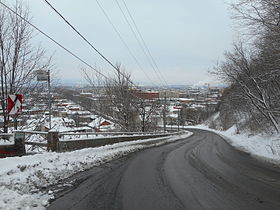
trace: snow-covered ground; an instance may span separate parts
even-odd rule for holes
[[[213,129],[209,129],[207,126],[203,125],[198,125],[200,126],[189,126],[186,128],[198,128],[206,130],[212,131],[224,137],[224,139],[228,142],[233,146],[238,149],[246,152],[249,153],[256,158],[262,161],[269,162],[275,164],[280,165],[280,135],[269,136],[263,135],[252,135],[248,133],[236,134],[236,127],[234,126],[226,131],[218,131]]]
[[[150,147],[156,146],[188,137],[193,134],[189,132],[184,133],[184,134],[137,141],[126,142],[109,145],[97,148],[91,148],[63,153],[46,153],[20,157],[13,157],[0,159],[0,209],[45,209],[48,205],[50,200],[54,199],[54,192],[46,190],[49,186],[57,184],[61,180],[66,178],[78,172],[86,170],[90,168],[139,150]]]

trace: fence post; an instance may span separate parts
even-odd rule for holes
[[[14,133],[14,142],[15,142],[14,144],[17,155],[21,156],[26,154],[25,143],[25,134],[24,132],[15,130]]]
[[[58,133],[60,132],[54,131],[49,131],[47,135],[47,151],[57,152],[58,150],[58,144],[59,140]]]

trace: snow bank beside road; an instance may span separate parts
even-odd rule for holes
[[[48,204],[49,200],[53,199],[53,192],[46,192],[46,188],[57,183],[61,180],[66,178],[78,172],[86,170],[90,168],[139,150],[145,148],[156,146],[188,137],[192,135],[192,133],[188,132],[184,134],[137,141],[126,142],[95,148],[91,148],[63,153],[50,153],[38,154],[30,156],[5,158],[0,160],[0,209],[44,209]]]
[[[224,138],[224,139],[236,148],[250,154],[260,160],[280,165],[280,135],[270,136],[261,135],[257,135],[253,136],[249,134],[236,134],[236,128],[234,127],[231,128],[226,131],[220,131],[212,129],[210,129],[207,127],[203,125],[198,125],[200,126],[189,126],[186,128],[195,128],[207,130],[214,132],[226,138]]]

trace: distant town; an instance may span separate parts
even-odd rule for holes
[[[118,130],[118,126],[111,117],[106,117],[106,113],[101,113],[100,110],[95,109],[93,103],[101,100],[104,96],[103,88],[99,86],[97,95],[96,87],[94,90],[88,86],[81,87],[73,86],[54,87],[51,96],[52,99],[51,104],[52,128],[49,127],[48,93],[43,91],[33,92],[32,94],[24,95],[23,104],[23,109],[22,114],[18,116],[17,120],[18,126],[22,129],[41,131],[48,131],[49,129],[60,130],[92,131],[113,130]],[[159,127],[163,125],[163,112],[164,104],[166,107],[166,124],[170,126],[185,125],[195,125],[200,123],[207,118],[217,110],[223,91],[223,87],[212,87],[209,85],[199,87],[183,86],[173,86],[166,88],[156,88],[148,86],[143,86],[137,90],[129,90],[134,94],[148,103],[144,106],[148,107],[151,106],[151,102],[158,104],[150,117],[150,121],[156,122],[156,126]],[[9,127],[13,127],[15,122],[11,119],[9,123]]]

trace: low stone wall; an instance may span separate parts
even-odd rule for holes
[[[0,145],[0,158],[6,157],[17,156],[21,156],[26,154],[25,144],[30,145],[36,145],[42,147],[46,147],[48,151],[57,152],[61,152],[72,151],[87,148],[93,147],[97,147],[114,144],[116,143],[123,142],[139,140],[139,141],[152,138],[165,137],[176,134],[176,133],[161,134],[137,135],[115,136],[98,138],[86,139],[80,139],[68,141],[61,141],[59,138],[59,132],[52,132],[44,133],[47,138],[47,143],[31,142],[25,142],[25,133],[30,133],[32,132],[20,131],[14,131],[14,145]],[[37,132],[33,132],[31,133],[37,134]],[[161,141],[161,139],[158,140]]]
[[[151,138],[155,138],[168,136],[171,134],[163,134],[159,135],[148,135],[132,136],[114,137],[98,139],[100,138],[93,139],[79,140],[64,141],[60,141],[57,143],[58,145],[57,151],[61,152],[72,151],[85,148],[95,147],[99,147],[101,146],[115,144],[115,143],[131,141],[148,139]]]

